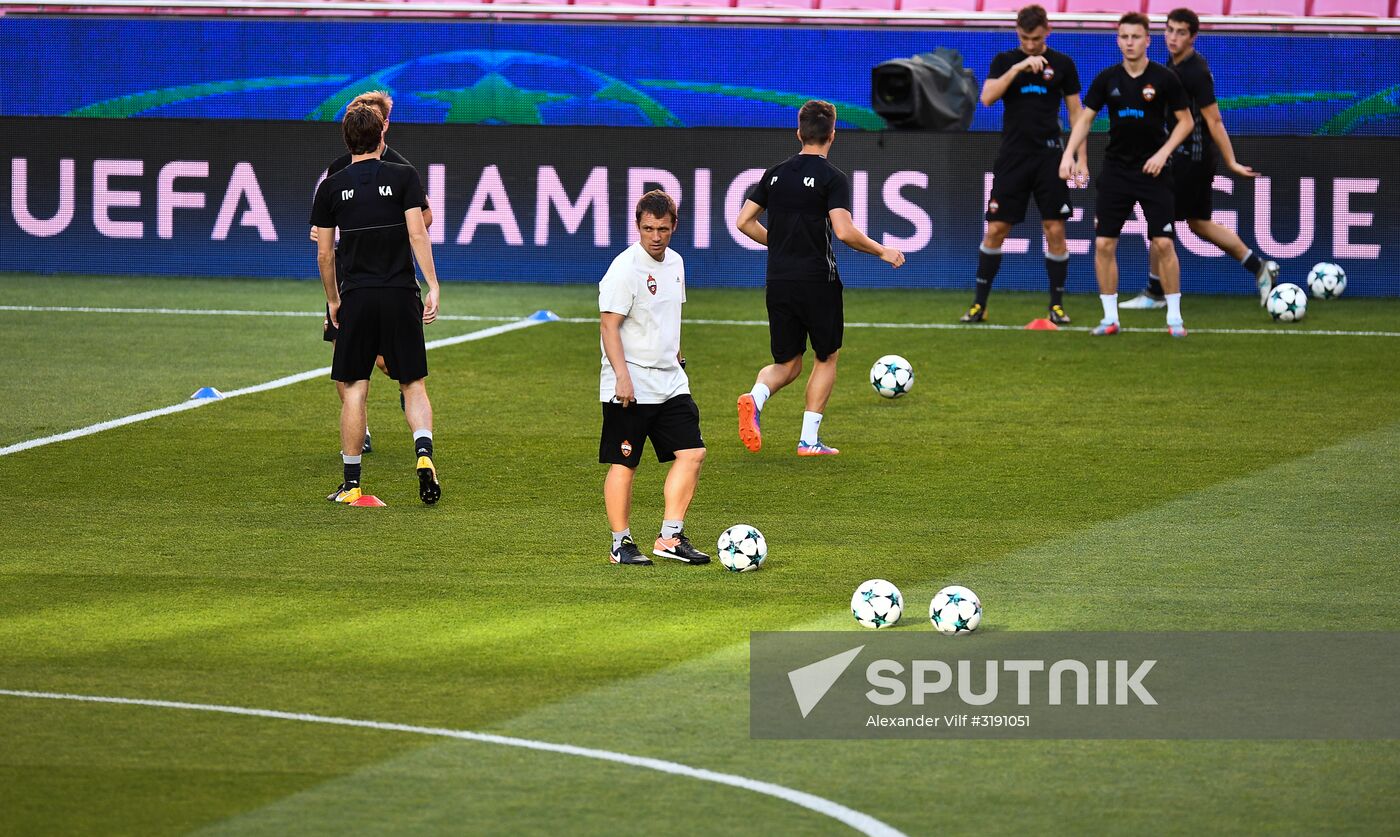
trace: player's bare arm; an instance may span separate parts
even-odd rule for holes
[[[433,322],[438,315],[440,295],[439,284],[435,269],[431,247],[421,208],[414,207],[404,211],[411,247],[416,260],[423,273],[429,289],[424,300],[423,321],[425,325]]]
[[[894,248],[886,247],[874,241],[856,227],[848,210],[838,208],[829,211],[828,216],[831,222],[833,231],[837,238],[852,248],[878,257],[895,268],[902,266],[905,260],[902,252]]]
[[[1226,166],[1231,172],[1239,176],[1252,178],[1258,176],[1258,172],[1250,167],[1239,162],[1235,155],[1231,140],[1225,128],[1219,109],[1218,104],[1213,103],[1201,109],[1201,115],[1206,124],[1209,133],[1219,151]]]
[[[1069,181],[1073,176],[1075,163],[1080,147],[1084,145],[1096,114],[1095,110],[1081,106],[1078,118],[1074,120],[1070,136],[1063,153],[1059,171],[1060,178]],[[1087,159],[1087,148],[1083,155],[1078,155]]]
[[[1064,97],[1068,123],[1071,127],[1076,124],[1083,109],[1081,99],[1078,94],[1071,94]],[[1076,161],[1072,174],[1082,179],[1089,177],[1087,147],[1080,149],[1075,156]]]
[[[764,208],[751,200],[746,200],[737,219],[736,226],[740,231],[760,245],[767,246],[767,230],[758,219]]]
[[[1037,73],[1043,70],[1047,62],[1045,55],[1032,55],[1017,63],[999,77],[986,79],[981,94],[981,101],[984,106],[990,107],[1002,98],[1018,75],[1024,72],[1033,72]]]
[[[1189,108],[1174,111],[1177,122],[1174,128],[1164,144],[1157,152],[1145,162],[1142,171],[1151,176],[1156,177],[1162,172],[1175,149],[1190,135],[1194,125],[1194,121]]]
[[[312,227],[317,244],[317,261],[319,272],[329,309],[329,320],[334,327],[339,328],[338,311],[340,304],[339,291],[335,271],[334,238],[334,228]]]
[[[620,330],[626,315],[613,312],[601,312],[600,317],[600,332],[604,353],[613,369],[616,378],[615,391],[615,399],[625,408],[635,402],[635,391],[626,362]]]

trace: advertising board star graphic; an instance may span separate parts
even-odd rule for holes
[[[444,121],[451,123],[480,124],[489,122],[518,125],[541,125],[540,105],[575,98],[570,94],[522,89],[516,86],[499,73],[492,72],[484,75],[472,87],[415,92],[418,97],[445,102],[450,106]]]

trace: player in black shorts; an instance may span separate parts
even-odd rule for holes
[[[1258,173],[1236,160],[1230,138],[1223,124],[1215,94],[1213,77],[1206,61],[1193,47],[1200,25],[1198,16],[1187,7],[1171,10],[1167,19],[1165,39],[1171,59],[1168,65],[1179,77],[1188,97],[1195,125],[1188,139],[1176,150],[1172,164],[1177,220],[1185,220],[1194,234],[1218,247],[1241,264],[1246,272],[1253,276],[1263,305],[1279,273],[1277,262],[1262,259],[1233,231],[1213,221],[1213,183],[1217,167],[1217,150],[1229,173],[1254,179]],[[1154,271],[1149,274],[1149,287],[1137,297],[1122,304],[1124,308],[1149,309],[1166,305],[1160,280]]]
[[[422,217],[423,189],[414,168],[379,160],[384,124],[380,111],[368,104],[348,107],[341,125],[352,164],[321,183],[316,193],[310,221],[317,231],[317,259],[332,325],[339,329],[332,367],[332,379],[345,384],[340,424],[345,480],[327,499],[351,504],[360,498],[361,457],[365,428],[365,401],[376,356],[383,356],[390,376],[398,381],[405,400],[405,414],[413,431],[420,499],[431,505],[442,495],[433,459],[432,410],[424,380],[428,372],[422,327],[437,318],[439,290],[430,244]],[[421,300],[414,265],[415,255],[430,290]],[[336,227],[340,230],[339,244],[334,244]]]
[[[1069,257],[1065,239],[1065,221],[1073,213],[1068,184],[1059,177],[1059,163],[1063,148],[1059,115],[1062,100],[1072,125],[1080,113],[1080,82],[1075,63],[1066,55],[1045,46],[1049,27],[1045,8],[1031,4],[1018,11],[1016,27],[1021,47],[998,54],[993,60],[981,94],[982,105],[990,107],[998,100],[1004,101],[1002,144],[994,166],[994,181],[986,212],[987,227],[979,251],[975,300],[960,321],[971,323],[986,321],[988,296],[1002,260],[1002,244],[1014,226],[1023,220],[1033,194],[1040,214],[1046,243],[1045,263],[1049,284],[1049,320],[1060,325],[1071,322],[1062,305]],[[1074,174],[1082,181],[1087,178],[1086,153],[1078,156]]]
[[[384,131],[386,136],[393,102],[391,97],[385,91],[370,91],[357,96],[346,106],[367,105],[377,108],[384,121]],[[411,165],[402,155],[387,146],[381,137],[380,159],[386,162]],[[327,168],[327,177],[337,173],[350,165],[352,155],[347,153],[335,159]],[[323,340],[334,345],[339,330],[332,325],[327,308],[327,314],[323,322]],[[432,212],[425,198],[422,208],[425,227],[432,227]],[[363,453],[370,453],[372,446],[371,434],[367,425]],[[381,356],[375,360],[377,366],[387,377],[388,373]],[[343,385],[337,381],[337,390],[340,400],[344,402]],[[316,229],[312,226],[309,237],[314,244],[317,240]],[[405,404],[401,395],[401,410]]]
[[[843,334],[842,288],[832,245],[833,234],[850,247],[877,256],[897,269],[905,262],[902,252],[875,242],[854,226],[851,214],[851,193],[849,177],[826,159],[835,137],[836,109],[826,101],[811,100],[800,108],[797,136],[803,147],[799,153],[766,171],[743,205],[735,226],[743,233],[768,249],[766,295],[773,363],[760,369],[753,389],[738,398],[739,436],[747,449],[756,453],[761,447],[760,414],[767,399],[799,376],[809,336],[816,359],[806,390],[806,410],[797,448],[798,456],[832,455],[840,452],[820,442],[819,429],[835,379],[837,360]],[[757,219],[766,210],[769,218],[767,228]]]
[[[1099,73],[1086,94],[1083,111],[1075,124],[1060,164],[1060,176],[1070,178],[1075,161],[1074,154],[1084,144],[1097,111],[1107,108],[1109,119],[1109,142],[1097,181],[1095,267],[1105,318],[1091,331],[1095,335],[1111,335],[1119,332],[1117,242],[1123,226],[1139,203],[1146,219],[1153,263],[1158,265],[1166,297],[1168,331],[1174,338],[1187,336],[1180,312],[1179,265],[1174,244],[1174,202],[1170,176],[1170,156],[1192,130],[1193,121],[1182,85],[1171,69],[1147,59],[1146,51],[1150,38],[1148,17],[1134,11],[1120,17],[1116,39],[1124,61]],[[1166,127],[1173,113],[1177,121],[1170,133]]]

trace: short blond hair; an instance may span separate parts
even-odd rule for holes
[[[352,107],[356,105],[367,105],[376,109],[384,121],[388,121],[393,104],[392,98],[387,91],[374,90],[360,94],[353,99],[347,107]]]

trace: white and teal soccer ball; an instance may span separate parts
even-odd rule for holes
[[[768,551],[766,541],[761,532],[754,527],[746,524],[739,524],[726,529],[719,537],[717,543],[719,561],[727,569],[733,572],[744,572],[758,569],[766,558]]]
[[[1306,313],[1307,305],[1307,294],[1298,286],[1291,283],[1284,283],[1274,287],[1270,292],[1266,304],[1266,309],[1275,321],[1282,322],[1293,322],[1303,319]]]
[[[901,356],[892,354],[880,357],[871,368],[870,380],[875,391],[885,398],[897,398],[908,392],[912,387],[914,376],[912,367],[906,359]]]
[[[856,621],[863,626],[869,628],[881,628],[891,626],[898,622],[902,614],[904,600],[897,587],[885,579],[872,579],[864,582],[858,587],[851,599],[851,610]]]
[[[982,616],[982,608],[978,596],[968,588],[956,585],[950,585],[939,591],[931,600],[929,614],[933,626],[943,634],[955,636],[972,632],[979,626]]]
[[[1307,283],[1313,297],[1320,299],[1331,299],[1341,296],[1347,285],[1346,273],[1338,264],[1322,262],[1313,266],[1307,278]]]

